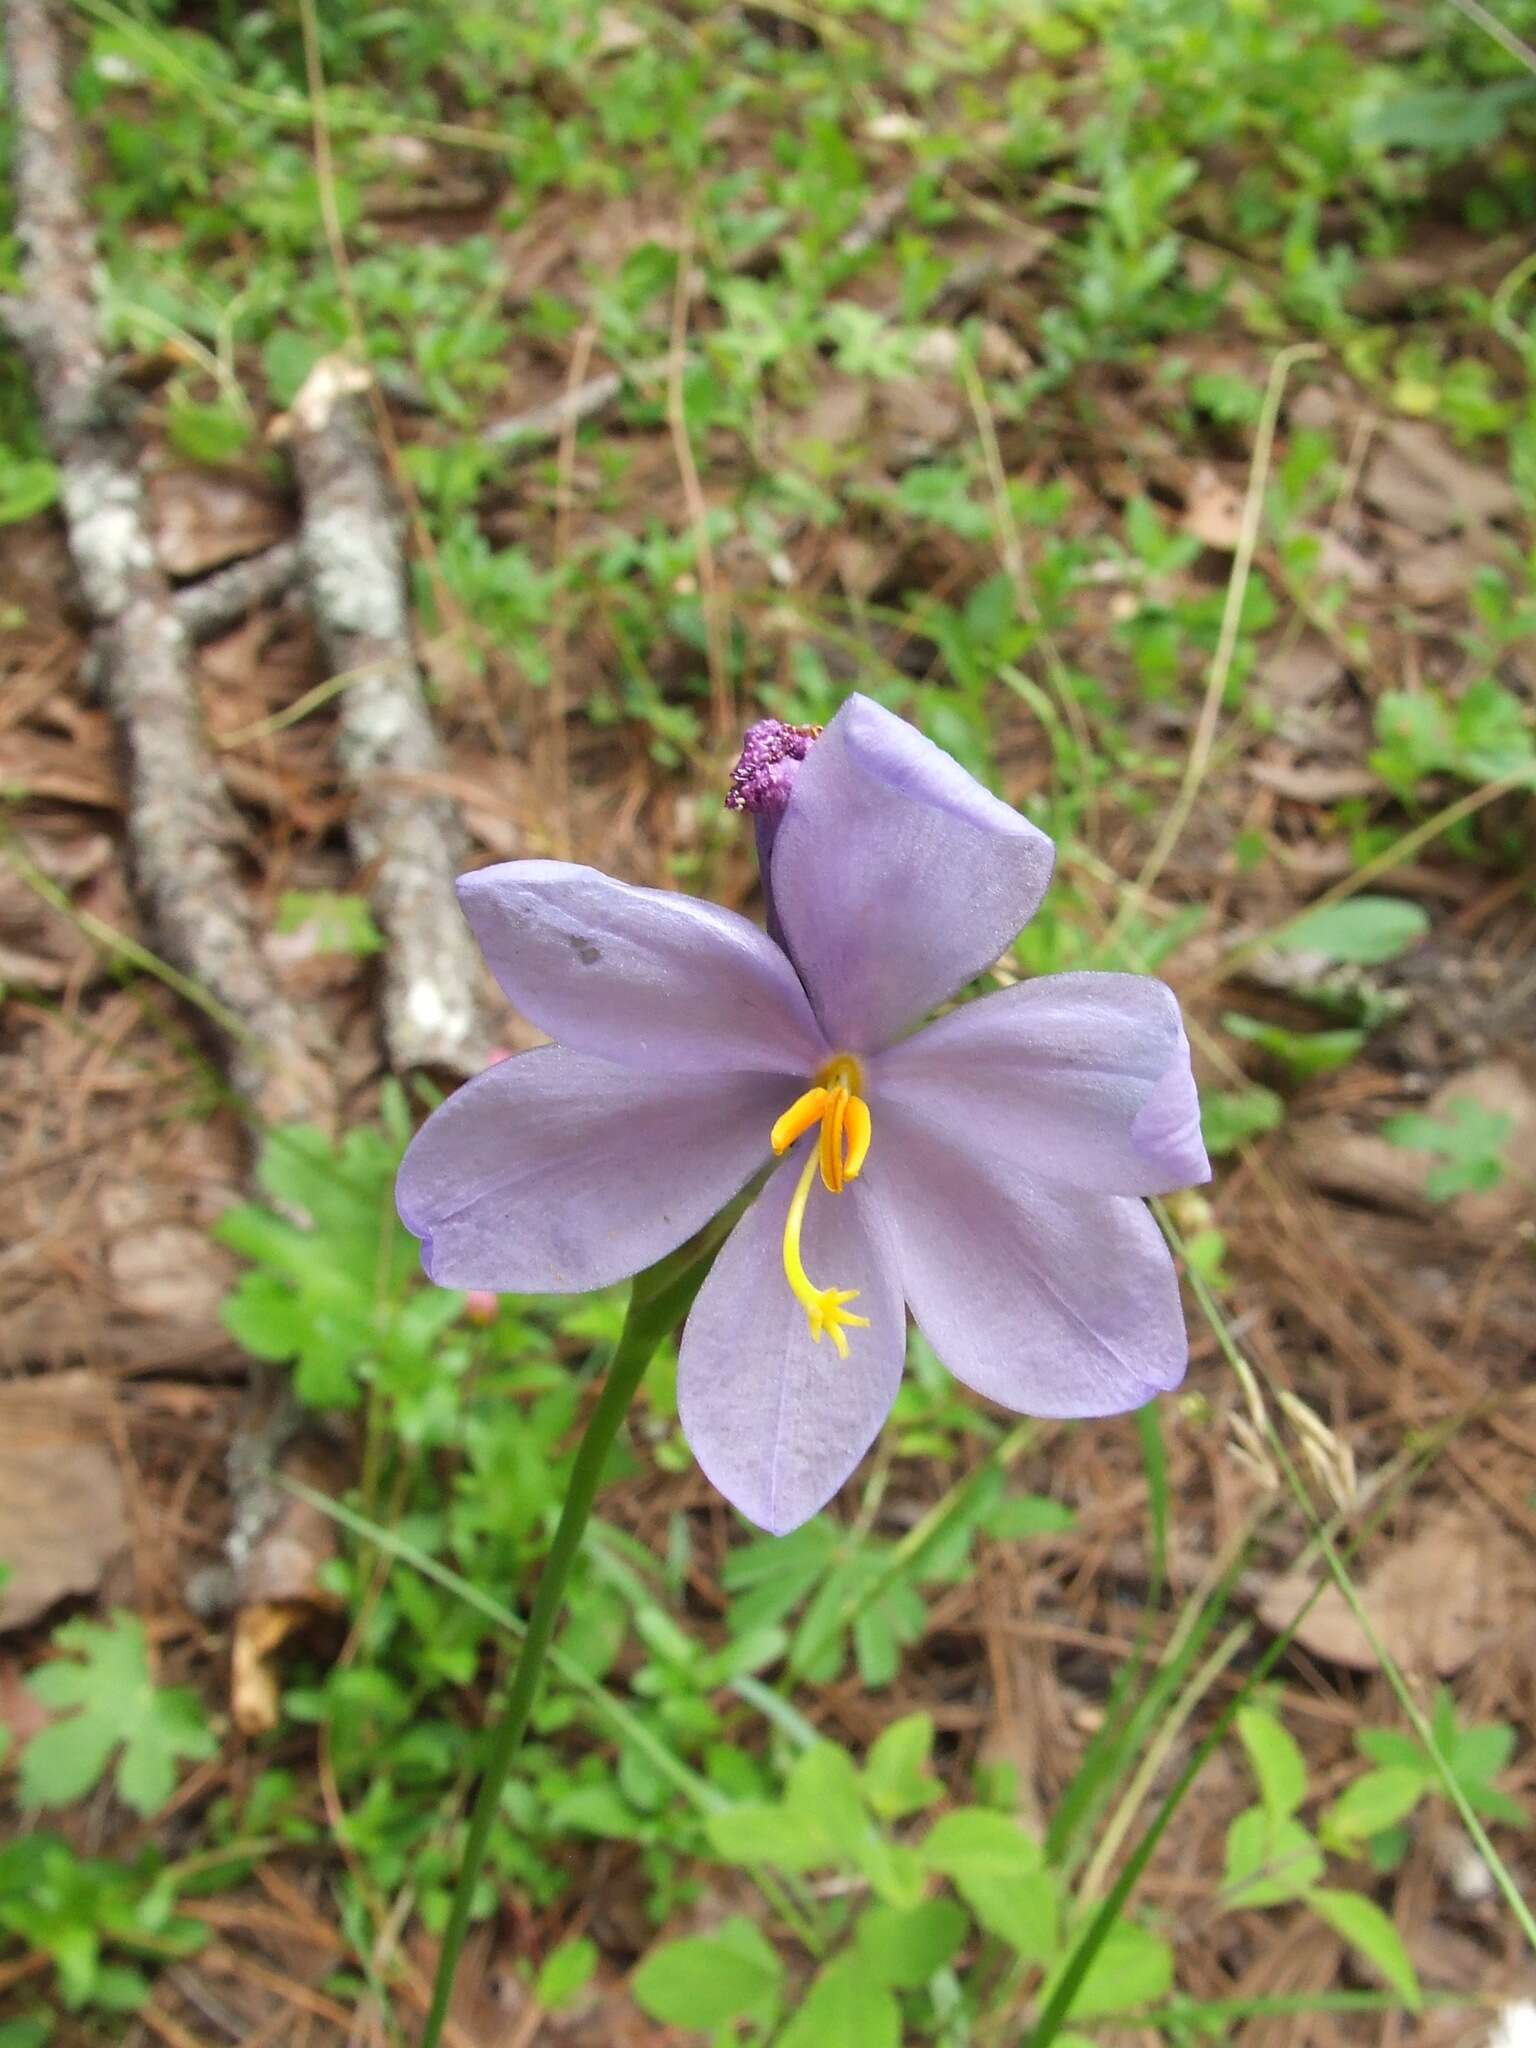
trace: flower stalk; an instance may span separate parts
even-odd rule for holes
[[[439,2048],[458,1964],[468,1934],[472,1904],[501,1797],[525,1735],[568,1582],[614,1440],[657,1347],[683,1317],[706,1276],[735,1212],[728,1212],[683,1248],[635,1278],[625,1322],[600,1396],[580,1441],[556,1531],[543,1569],[513,1675],[510,1694],[497,1727],[470,1818],[463,1859],[455,1885],[420,2048]]]

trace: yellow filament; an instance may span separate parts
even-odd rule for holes
[[[817,1287],[807,1276],[801,1257],[800,1243],[809,1191],[818,1169],[827,1191],[837,1194],[862,1171],[871,1143],[871,1113],[860,1093],[864,1080],[858,1060],[844,1053],[830,1060],[814,1084],[772,1126],[771,1145],[779,1156],[819,1124],[817,1144],[809,1151],[787,1215],[783,1243],[784,1270],[792,1291],[805,1310],[813,1339],[819,1343],[824,1331],[829,1331],[840,1358],[848,1357],[846,1327],[868,1327],[868,1319],[847,1313],[847,1304],[857,1299],[859,1291]]]
[[[806,1274],[799,1249],[808,1194],[819,1163],[818,1150],[809,1151],[788,1211],[783,1242],[783,1265],[790,1288],[805,1310],[813,1340],[819,1343],[824,1331],[829,1332],[840,1359],[850,1355],[844,1327],[869,1327],[868,1318],[847,1313],[847,1305],[858,1298],[859,1291],[817,1287]]]

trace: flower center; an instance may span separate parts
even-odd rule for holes
[[[860,1092],[864,1080],[859,1063],[851,1054],[839,1054],[829,1061],[810,1088],[777,1119],[770,1134],[773,1153],[783,1155],[805,1134],[819,1125],[819,1142],[809,1150],[787,1215],[783,1243],[783,1263],[788,1284],[805,1311],[813,1340],[819,1343],[826,1330],[841,1358],[849,1356],[845,1327],[869,1327],[868,1318],[847,1313],[847,1305],[858,1299],[858,1291],[818,1287],[806,1274],[799,1249],[810,1188],[818,1168],[826,1190],[836,1195],[859,1174],[869,1150],[872,1128],[869,1107]]]

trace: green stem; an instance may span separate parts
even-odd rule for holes
[[[463,1857],[446,1926],[421,2048],[438,2048],[460,1955],[466,1941],[473,1901],[504,1787],[525,1734],[568,1580],[615,1437],[656,1348],[686,1310],[708,1271],[719,1237],[712,1231],[635,1279],[625,1323],[602,1392],[580,1442],[552,1545],[544,1566],[513,1675],[510,1695],[495,1733],[470,1820]]]

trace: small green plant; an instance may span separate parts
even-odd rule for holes
[[[21,1801],[28,1807],[61,1807],[80,1799],[110,1773],[117,1796],[141,1816],[155,1813],[175,1790],[179,1762],[204,1760],[216,1753],[217,1743],[195,1694],[186,1689],[158,1687],[151,1672],[143,1623],[121,1610],[104,1626],[80,1617],[65,1623],[53,1636],[54,1648],[63,1654],[37,1668],[28,1679],[28,1691],[58,1718],[32,1738],[20,1758]]]
[[[1367,1855],[1377,1869],[1389,1869],[1399,1862],[1409,1843],[1408,1821],[1423,1801],[1445,1796],[1438,1773],[1420,1743],[1396,1729],[1367,1729],[1356,1732],[1355,1745],[1373,1767],[1346,1787],[1321,1815],[1318,1832],[1325,1847],[1345,1856]],[[1435,1743],[1474,1811],[1485,1819],[1524,1829],[1531,1823],[1527,1810],[1494,1782],[1510,1761],[1516,1744],[1515,1729],[1500,1722],[1461,1727],[1450,1692],[1439,1689],[1430,1723]]]
[[[274,929],[285,936],[308,931],[318,952],[363,957],[379,952],[384,944],[365,898],[351,893],[331,891],[285,891],[279,898]]]
[[[1009,1960],[1009,1994],[1030,1983],[1046,1990],[1069,1949],[1073,1920],[1066,1890],[1036,1841],[1008,1813],[983,1805],[955,1807],[919,1831],[918,1819],[942,1798],[942,1789],[928,1773],[933,1724],[921,1713],[893,1722],[872,1747],[861,1771],[836,1744],[814,1742],[791,1762],[778,1797],[733,1805],[710,1819],[707,1837],[718,1859],[791,1882],[820,1874],[862,1881],[833,1919],[833,1953],[819,1955],[809,1986],[792,1993],[783,1961],[743,1922],[709,1935],[664,1944],[650,1952],[633,1979],[637,2002],[654,2017],[704,2032],[744,2025],[747,2039],[810,2047],[831,2040],[896,2046],[910,2027],[922,2034],[980,2019],[975,1975],[963,1980],[950,1967],[962,1949],[982,1939],[998,1945]],[[1072,2000],[1072,2016],[1082,2020],[1129,2014],[1166,1994],[1173,1977],[1167,1942],[1131,1921],[1120,1922]]]
[[[1278,1719],[1256,1704],[1239,1710],[1236,1726],[1260,1793],[1259,1803],[1238,1814],[1228,1828],[1222,1901],[1229,1910],[1277,1907],[1299,1900],[1325,1921],[1384,1978],[1412,2010],[1422,2002],[1416,1973],[1396,1928],[1386,1914],[1361,1892],[1322,1886],[1326,1857],[1318,1839],[1298,1816],[1307,1794],[1307,1773],[1303,1754]]]
[[[193,1955],[207,1937],[204,1925],[176,1914],[174,1883],[152,1852],[146,1852],[131,1865],[80,1857],[60,1838],[41,1831],[16,1840],[0,1851],[0,1928],[30,1949],[48,1956],[54,1967],[59,1999],[69,2011],[91,2008],[117,2016],[137,2011],[148,1995],[151,1983],[140,1965]]]
[[[1434,1202],[1448,1201],[1463,1193],[1487,1191],[1499,1185],[1507,1168],[1503,1148],[1513,1128],[1512,1118],[1468,1097],[1452,1098],[1442,1118],[1419,1112],[1407,1112],[1388,1119],[1382,1128],[1386,1138],[1407,1149],[1430,1154],[1439,1161],[1426,1174],[1425,1192]]]

